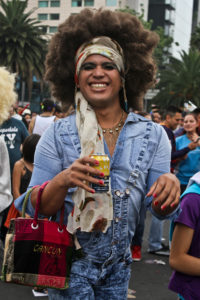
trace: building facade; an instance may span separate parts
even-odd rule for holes
[[[29,0],[27,10],[28,11],[34,8],[36,9],[31,16],[41,21],[42,25],[46,27],[46,33],[51,34],[56,32],[59,24],[63,22],[69,15],[78,13],[84,8],[93,8],[97,9],[102,7],[113,10],[128,7],[137,11],[137,12],[141,12],[144,8],[144,19],[148,20],[147,19],[148,11],[148,0]]]
[[[193,0],[149,0],[148,20],[153,20],[153,25],[152,30],[159,26],[163,27],[165,34],[172,37],[174,41],[170,50],[172,55],[177,58],[180,58],[180,54],[183,50],[187,52],[189,51],[191,34],[192,29],[193,11]]]
[[[200,26],[200,0],[194,0],[193,11],[193,19],[192,30],[193,32],[196,26]]]
[[[187,54],[188,53],[190,46],[190,42],[192,29],[193,11],[193,0],[176,0],[176,8],[175,19],[174,34],[173,39],[174,37],[174,42],[172,45],[172,53],[174,57],[179,58],[180,58],[180,52],[184,50]],[[178,45],[175,45],[177,41]]]

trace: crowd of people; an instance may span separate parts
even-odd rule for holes
[[[155,33],[145,29],[138,18],[127,13],[84,9],[80,14],[70,16],[59,28],[58,32],[51,39],[46,61],[45,79],[50,82],[53,96],[61,105],[50,99],[42,99],[40,113],[35,114],[27,107],[15,106],[14,79],[10,85],[10,77],[14,77],[4,67],[0,69],[9,78],[0,84],[0,102],[6,101],[4,89],[12,92],[9,104],[0,115],[5,114],[0,126],[1,162],[3,169],[0,173],[1,183],[0,187],[1,239],[4,243],[6,232],[11,218],[19,216],[27,189],[34,187],[27,205],[27,217],[33,216],[39,187],[47,181],[42,197],[40,212],[44,217],[58,216],[58,212],[65,203],[65,222],[69,231],[76,237],[75,248],[82,247],[82,256],[78,258],[75,254],[70,274],[69,288],[65,290],[48,289],[49,300],[86,299],[113,299],[126,300],[130,276],[130,265],[132,260],[141,261],[141,249],[147,209],[153,214],[149,234],[149,253],[157,255],[170,255],[170,264],[175,270],[170,280],[169,288],[178,293],[180,299],[191,300],[200,294],[199,285],[199,250],[196,245],[199,241],[198,235],[200,207],[199,202],[200,184],[200,112],[198,108],[190,113],[171,105],[162,111],[153,105],[150,112],[137,111],[137,105],[149,87],[155,83],[156,65],[151,55],[159,40]],[[90,156],[95,153],[107,155],[110,161],[110,173],[107,192],[100,192],[99,186],[104,186],[104,173],[93,166],[99,166],[99,161]],[[162,243],[162,230],[164,219],[170,219],[173,226],[171,249]],[[62,111],[62,104],[71,108],[66,112]],[[180,190],[182,195],[180,204]],[[191,199],[195,202],[190,205]]]
[[[59,110],[60,117],[64,117],[65,114],[60,114],[60,106],[50,99],[44,99],[41,103],[41,112],[37,114],[36,113],[32,113],[30,109],[26,107],[18,106],[16,101],[9,107],[8,116],[0,126],[0,135],[7,147],[9,158],[9,162],[11,189],[14,200],[21,194],[26,191],[29,184],[33,168],[33,161],[36,144],[43,132],[50,126],[52,122],[59,119],[56,114],[56,111]],[[14,201],[1,215],[1,225],[0,232],[1,240],[4,241],[10,219],[19,216],[19,213],[14,206]],[[6,89],[7,82],[4,82]],[[28,160],[25,158],[29,155]],[[3,86],[1,91],[3,94]]]
[[[37,143],[45,130],[51,125],[51,123],[66,116],[66,112],[62,111],[61,107],[52,100],[50,99],[44,99],[41,103],[41,111],[37,114],[31,111],[27,106],[23,107],[16,104],[17,96],[14,92],[14,76],[5,69],[1,67],[0,71],[0,75],[4,74],[8,77],[1,83],[0,100],[3,103],[3,97],[8,88],[13,91],[12,95],[13,99],[12,105],[9,105],[9,100],[7,110],[4,114],[3,122],[1,122],[0,129],[1,157],[1,183],[0,228],[0,238],[2,243],[4,244],[7,231],[9,227],[11,219],[21,216],[20,211],[15,208],[14,201],[16,199],[28,189],[33,169],[34,155]],[[12,76],[13,80],[11,85],[8,78]],[[46,290],[39,289],[42,293],[46,294]],[[5,101],[7,101],[9,94],[8,94]]]
[[[163,245],[162,240],[162,232],[163,222],[154,217],[152,219],[149,235],[149,252],[153,254],[162,255],[170,255],[170,266],[175,270],[172,275],[169,285],[169,289],[178,293],[179,300],[191,300],[198,299],[200,294],[199,283],[199,277],[200,273],[197,270],[199,266],[199,241],[198,237],[199,223],[199,215],[200,173],[200,109],[196,108],[190,111],[182,110],[180,108],[173,106],[160,110],[158,106],[152,105],[152,109],[150,113],[153,122],[159,123],[165,129],[171,144],[171,172],[175,174],[180,181],[181,191],[181,207],[182,211],[180,215],[171,225],[169,229],[170,242],[172,238],[172,245]],[[141,259],[142,235],[143,236],[146,213],[144,207],[141,207],[141,217],[132,242],[132,259],[139,262]],[[151,244],[157,248],[151,250]]]

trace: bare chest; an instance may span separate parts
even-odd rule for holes
[[[111,158],[112,157],[114,152],[117,141],[119,134],[120,133],[116,134],[103,133],[104,138],[108,147]]]

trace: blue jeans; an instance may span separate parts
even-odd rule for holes
[[[150,251],[154,251],[158,250],[162,248],[162,243],[161,245],[162,240],[163,226],[163,221],[162,221],[158,219],[154,216],[152,215],[151,225],[150,228],[148,242],[149,242],[149,246],[148,250]]]
[[[88,262],[83,260],[82,263],[82,267],[80,264],[80,260],[75,269],[79,267],[80,273],[82,269],[87,269],[88,274],[90,274],[89,278],[75,274],[73,274],[73,268],[70,275],[69,289],[57,291],[59,290],[48,289],[49,300],[103,300],[107,299],[112,300],[126,300],[127,298],[128,285],[130,276],[130,267],[121,262],[116,263],[107,270],[106,275],[102,276],[103,274],[101,265],[88,264]]]

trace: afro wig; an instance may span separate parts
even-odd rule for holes
[[[145,29],[138,18],[128,13],[101,9],[97,10],[83,9],[79,14],[70,16],[66,21],[59,26],[58,31],[52,38],[49,46],[49,50],[46,59],[46,70],[45,79],[50,82],[53,96],[66,105],[74,104],[75,83],[74,79],[75,67],[75,57],[77,49],[85,42],[90,40],[95,37],[102,36],[107,36],[117,41],[124,51],[125,63],[125,84],[128,106],[133,109],[137,109],[139,100],[145,93],[155,82],[156,65],[153,60],[152,53],[158,42],[158,37],[156,33]]]
[[[12,74],[8,71],[7,71],[5,67],[0,67],[0,125],[7,119],[9,115],[9,111],[12,105],[16,102],[17,98],[17,94],[14,92],[15,76],[16,75]]]

